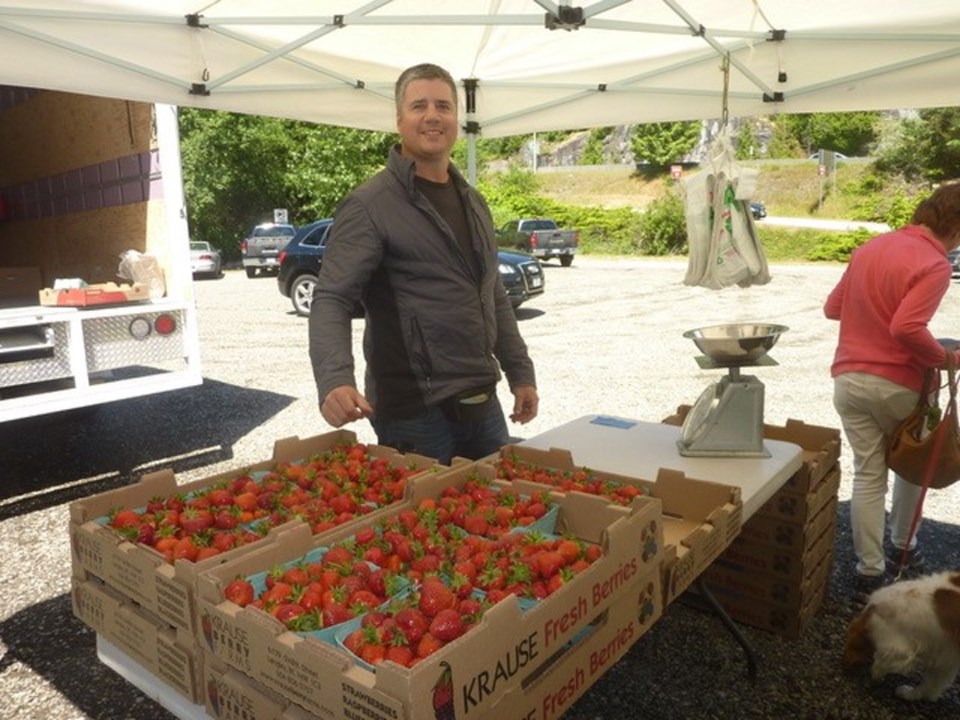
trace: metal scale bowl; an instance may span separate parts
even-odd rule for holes
[[[685,418],[677,445],[681,456],[720,457],[770,457],[763,444],[764,386],[755,376],[741,375],[741,367],[774,366],[778,364],[767,354],[787,327],[783,325],[754,323],[738,323],[706,327],[687,331],[682,336],[693,340],[703,355],[695,358],[702,369],[727,369],[727,375],[704,390]]]

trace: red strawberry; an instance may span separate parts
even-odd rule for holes
[[[387,648],[386,653],[385,660],[391,661],[405,667],[410,667],[415,657],[413,650],[407,645],[392,645]]]
[[[417,645],[416,654],[418,658],[425,658],[441,649],[444,646],[442,642],[428,632],[421,638]]]
[[[462,635],[465,630],[463,620],[459,612],[452,609],[443,609],[438,612],[430,624],[429,629],[429,633],[438,639],[445,643],[451,642]]]
[[[322,610],[323,626],[328,627],[353,619],[355,616],[348,608],[336,602],[332,602],[324,606]]]
[[[429,626],[429,622],[423,614],[418,609],[412,608],[403,608],[396,613],[394,617],[397,626],[398,626],[410,645],[416,645],[428,630]]]
[[[454,608],[457,603],[457,598],[454,592],[439,580],[433,576],[425,578],[421,589],[418,607],[428,618],[434,618],[441,610]]]
[[[224,591],[224,595],[225,599],[232,602],[241,607],[243,607],[251,603],[254,598],[254,590],[252,584],[245,579],[237,578],[227,585]]]
[[[536,561],[537,571],[542,578],[549,578],[557,574],[566,563],[563,555],[554,551],[543,551],[535,555]]]
[[[110,522],[111,526],[118,529],[122,528],[139,526],[141,522],[141,517],[139,513],[130,509],[121,509],[112,515]]]

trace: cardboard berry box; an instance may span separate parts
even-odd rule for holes
[[[586,469],[578,466],[569,450],[555,448],[545,450],[518,445],[507,445],[499,453],[482,461],[494,468],[503,459],[543,469],[555,477],[586,471],[590,476],[615,487],[625,484],[641,488],[645,497],[657,498],[662,502],[663,516],[664,552],[662,560],[663,586],[666,605],[679,596],[708,565],[730,544],[740,531],[742,519],[742,504],[738,487],[710,481],[688,478],[680,471],[661,468],[655,481]],[[521,485],[538,483],[526,481],[516,481]]]
[[[197,578],[208,570],[267,541],[279,528],[270,529],[266,539],[244,545],[200,561],[176,560],[171,563],[152,547],[126,540],[112,528],[103,524],[103,518],[113,509],[142,507],[154,497],[197,492],[242,475],[269,470],[281,462],[289,463],[319,454],[343,444],[354,444],[357,438],[352,432],[339,430],[305,439],[289,438],[276,441],[272,458],[242,469],[229,471],[181,485],[170,469],[147,474],[136,484],[92,496],[72,503],[69,510],[72,559],[75,577],[90,573],[175,627],[198,633],[195,616]],[[391,466],[412,468],[415,474],[431,474],[448,469],[429,458],[415,455],[402,455],[387,447],[371,445],[367,448],[371,456],[385,458]],[[358,516],[349,526],[366,516]],[[287,524],[303,524],[298,519]]]
[[[636,614],[637,582],[659,576],[660,556],[663,545],[661,500],[640,496],[630,508],[612,504],[601,498],[578,493],[550,493],[559,508],[556,531],[602,547],[602,555],[553,594],[526,608],[511,594],[486,611],[477,625],[464,635],[447,644],[409,669],[387,661],[372,671],[365,669],[349,652],[315,638],[291,632],[270,614],[252,607],[241,607],[224,599],[224,589],[232,580],[290,560],[311,545],[302,528],[290,528],[264,545],[205,573],[198,581],[203,650],[319,717],[343,717],[348,709],[356,717],[433,718],[433,698],[439,684],[449,683],[458,716],[483,716],[510,690],[519,686],[615,604],[630,596]],[[492,478],[491,468],[473,463],[460,465],[442,474],[417,477],[410,485],[409,506],[416,507],[426,497],[438,498],[445,487],[460,484],[477,473]],[[328,537],[328,543],[348,531],[342,529]]]
[[[102,637],[118,647],[164,683],[194,704],[203,702],[202,681],[202,653],[193,634],[170,626],[163,620],[138,605],[126,596],[93,577],[84,578],[73,576],[71,598],[74,615]]]

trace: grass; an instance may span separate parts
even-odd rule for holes
[[[870,171],[870,164],[865,162],[838,163],[835,177],[823,179],[824,199],[820,204],[821,182],[816,161],[790,161],[779,164],[769,161],[762,163],[744,163],[744,167],[757,167],[760,173],[754,199],[764,201],[770,215],[855,219],[863,200],[857,193],[849,191],[858,187],[861,179]],[[563,170],[540,171],[536,175],[539,193],[557,201],[577,205],[589,205],[607,208],[624,207],[644,208],[650,201],[662,196],[676,181],[662,177],[649,179],[637,174],[632,166],[595,168],[575,167]]]
[[[867,209],[876,201],[862,191],[871,172],[871,163],[862,161],[841,162],[837,164],[836,173],[821,179],[816,161],[798,161],[743,163],[747,167],[755,167],[760,171],[754,199],[763,201],[769,214],[775,216],[862,220],[872,219]],[[636,173],[632,166],[594,168],[576,167],[554,170],[542,170],[536,174],[538,194],[566,204],[607,208],[629,207],[640,210],[676,186],[677,182],[668,177],[648,178]],[[757,227],[768,260],[782,262],[806,261],[811,250],[836,233],[821,230],[797,229],[765,225],[760,222]]]

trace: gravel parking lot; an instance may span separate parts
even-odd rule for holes
[[[320,417],[306,351],[307,327],[269,278],[247,279],[241,271],[228,271],[222,279],[196,282],[205,383],[200,387],[108,405],[91,411],[0,426],[4,473],[0,501],[0,716],[22,719],[168,720],[173,716],[102,665],[96,657],[95,636],[71,615],[67,508],[72,500],[136,481],[146,471],[172,466],[182,483],[268,458],[275,438],[312,435],[329,430]],[[821,304],[843,270],[837,265],[773,266],[770,285],[714,291],[682,285],[685,262],[578,257],[572,267],[546,266],[547,292],[518,311],[521,329],[537,365],[541,415],[527,426],[512,426],[516,437],[529,437],[586,414],[601,413],[655,422],[693,401],[720,372],[701,370],[695,361],[696,347],[681,334],[691,328],[737,321],[775,322],[789,326],[770,355],[780,364],[751,371],[766,385],[766,422],[782,425],[788,418],[837,428],[829,372],[837,326],[822,317]],[[563,717],[571,719],[634,717],[659,718],[960,718],[960,692],[955,686],[937,703],[912,705],[893,699],[892,681],[869,687],[863,677],[840,674],[838,659],[846,619],[843,612],[852,560],[847,512],[852,471],[850,453],[844,448],[836,559],[826,604],[802,639],[793,642],[748,627],[743,630],[763,658],[757,684],[747,681],[741,652],[716,618],[679,603]],[[960,496],[956,487],[928,495],[921,538],[933,569],[960,568],[957,525]],[[960,337],[960,289],[953,287],[932,326],[939,337]],[[362,441],[376,441],[368,424],[351,427]],[[509,414],[510,395],[501,385],[500,397]]]

